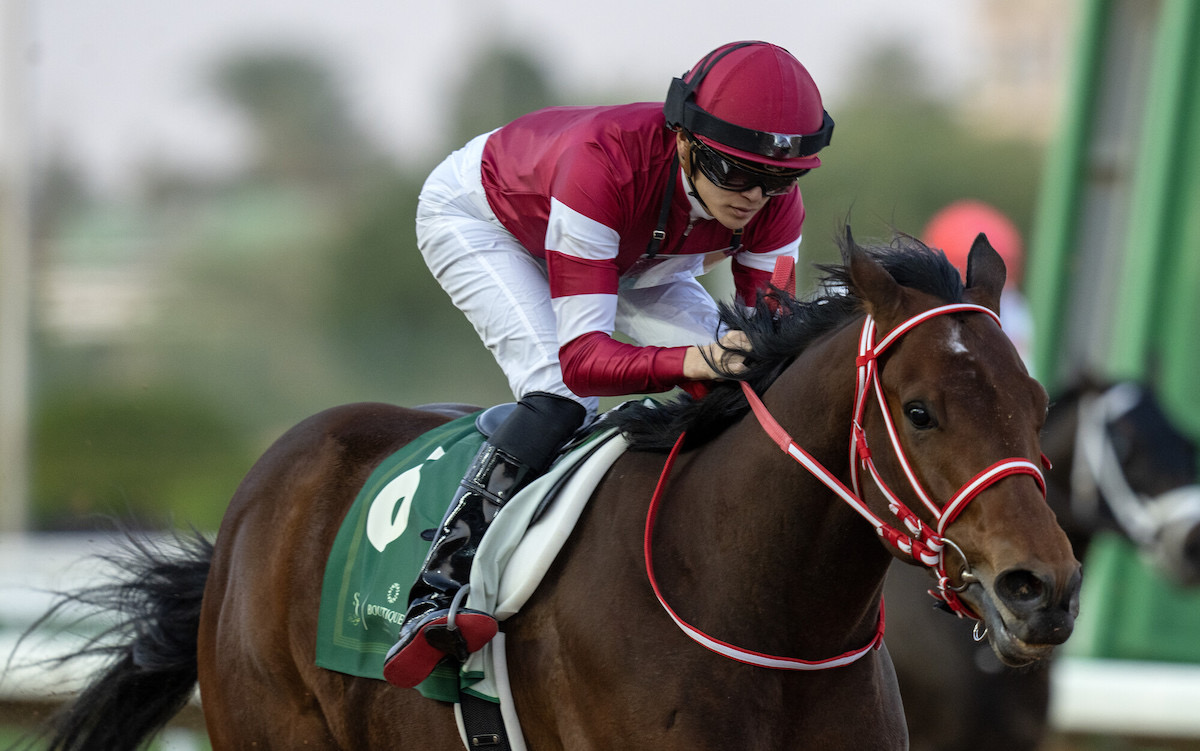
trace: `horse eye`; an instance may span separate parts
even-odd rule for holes
[[[926,407],[921,402],[910,402],[904,406],[905,415],[911,424],[916,428],[920,430],[926,430],[934,428],[937,424],[935,419]]]

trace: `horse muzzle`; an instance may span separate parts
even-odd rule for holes
[[[984,572],[974,572],[974,580],[959,593],[959,597],[980,617],[993,651],[1005,665],[1019,667],[1048,657],[1055,647],[1065,642],[1073,631],[1078,610],[1081,579],[1080,569],[1077,565],[1061,584],[1054,576],[1020,568],[1008,569],[993,577]]]

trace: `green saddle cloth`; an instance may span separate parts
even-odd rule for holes
[[[326,565],[319,612],[316,665],[346,674],[382,680],[383,657],[394,643],[408,603],[409,593],[431,544],[421,537],[422,531],[438,527],[455,489],[484,439],[475,427],[476,413],[454,420],[421,436],[385,460],[372,472],[343,520]],[[456,698],[459,675],[447,671],[452,693]],[[444,693],[422,683],[422,693]],[[425,683],[436,682],[437,673]]]
[[[460,480],[485,439],[475,428],[476,413],[455,420],[423,435],[387,458],[372,472],[344,518],[327,561],[321,597],[315,662],[318,666],[346,674],[382,680],[383,658],[394,643],[407,606],[409,590],[419,573],[430,545],[421,532],[438,527]],[[596,483],[626,445],[611,429],[597,431],[514,497],[495,518],[479,546],[471,576],[472,587],[464,606],[493,613],[501,620],[517,612],[557,555]],[[425,696],[445,701],[458,701],[461,690],[497,702],[498,689],[493,644],[488,644],[459,668],[440,666],[417,688]],[[534,524],[541,500],[571,475],[551,510]],[[513,567],[516,550],[535,526],[533,551]],[[513,586],[504,590],[501,579]]]

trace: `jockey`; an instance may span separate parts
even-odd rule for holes
[[[463,608],[450,615],[453,597],[468,581],[473,556],[491,519],[516,492],[548,468],[559,449],[598,408],[598,398],[692,388],[719,377],[711,362],[738,373],[742,357],[724,348],[749,346],[741,331],[719,331],[717,306],[695,277],[728,255],[739,301],[749,305],[768,286],[777,258],[797,259],[805,210],[795,180],[821,163],[816,153],[829,143],[834,125],[807,70],[785,49],[763,42],[737,42],[719,47],[671,84],[665,103],[547,108],[469,141],[433,171],[421,191],[417,213],[418,245],[432,273],[475,328],[508,379],[518,405],[484,443],[452,501],[413,588],[397,642],[385,658],[384,677],[397,686],[416,686],[448,655],[460,660],[487,643],[499,629],[491,615]],[[612,338],[619,331],[633,343]]]

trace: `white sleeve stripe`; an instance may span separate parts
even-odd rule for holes
[[[545,243],[545,249],[588,260],[607,260],[616,258],[619,250],[620,237],[618,232],[572,209],[554,198],[551,199]]]
[[[593,331],[611,335],[614,330],[617,305],[617,296],[608,294],[583,294],[554,298],[552,304],[556,319],[556,329],[560,347],[580,336]]]
[[[776,259],[780,257],[790,256],[798,259],[800,238],[784,246],[768,252],[743,252],[735,254],[735,260],[743,266],[754,269],[769,272],[774,270]]]

